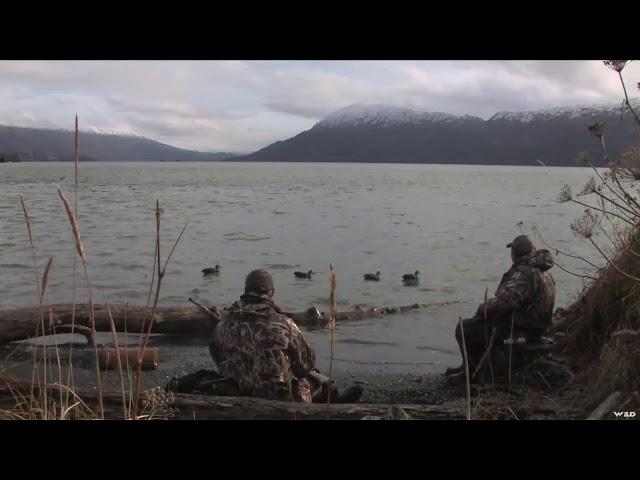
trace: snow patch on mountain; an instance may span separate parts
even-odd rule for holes
[[[138,138],[142,139],[147,137],[131,133],[119,131],[100,128],[90,126],[85,129],[82,129],[86,131],[97,134],[106,135],[114,135],[122,137]]]
[[[328,127],[374,125],[381,126],[433,123],[445,123],[474,121],[485,122],[481,118],[469,115],[460,116],[439,112],[418,111],[412,109],[386,105],[377,105],[355,104],[336,111],[330,114],[315,125],[314,128]],[[617,114],[624,110],[622,101],[617,104],[583,105],[527,111],[501,111],[493,115],[487,122],[502,120],[525,123],[537,120],[548,120],[554,118],[573,118]],[[632,99],[631,103],[632,107],[640,112],[640,99]]]
[[[356,104],[341,109],[332,113],[316,124],[316,127],[326,127],[362,125],[366,124],[386,126],[402,124],[429,122],[441,123],[456,120],[462,117],[445,113],[437,112],[421,112],[406,108],[383,105],[370,105]]]
[[[618,104],[588,105],[583,105],[568,107],[559,107],[532,111],[514,112],[509,112],[505,111],[499,112],[492,116],[489,121],[503,120],[514,121],[525,123],[535,120],[546,120],[554,117],[573,118],[588,116],[607,115],[619,113],[624,111],[624,106],[622,102]],[[640,107],[640,100],[630,100],[631,106],[636,109]]]

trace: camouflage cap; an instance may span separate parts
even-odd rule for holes
[[[521,235],[516,237],[512,242],[506,245],[507,248],[511,248],[516,254],[518,256],[524,256],[530,254],[534,249],[533,244],[529,238],[525,235]]]
[[[245,282],[245,293],[248,293],[272,295],[274,291],[274,285],[272,275],[266,270],[260,268],[249,273]]]

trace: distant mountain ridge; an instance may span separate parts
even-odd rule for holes
[[[235,157],[237,154],[222,152],[212,153],[195,151],[178,148],[143,137],[134,135],[110,133],[100,133],[80,130],[80,161],[215,161]],[[21,161],[71,161],[74,157],[75,132],[67,130],[56,130],[6,126],[0,126],[0,155],[17,155]]]
[[[563,107],[523,112],[498,112],[487,120],[469,115],[458,116],[445,113],[420,111],[393,106],[356,104],[333,112],[309,129],[287,140],[276,142],[252,154],[236,157],[237,161],[420,163],[518,165],[539,165],[538,160],[549,166],[576,166],[578,154],[587,153],[597,164],[602,157],[599,144],[587,130],[588,125],[598,122],[606,122],[609,127],[605,136],[610,155],[615,157],[640,140],[639,130],[628,111],[621,117],[621,104],[568,107]],[[632,102],[633,106],[640,110],[640,102]]]
[[[587,126],[600,121],[609,124],[604,139],[612,159],[640,140],[638,129],[629,112],[622,113],[621,104],[563,107],[521,112],[498,112],[487,120],[475,116],[413,110],[396,106],[355,104],[333,112],[315,124],[312,128],[286,140],[276,142],[248,155],[221,152],[211,153],[181,149],[140,136],[125,134],[81,131],[80,140],[81,161],[210,161],[319,162],[424,163],[503,165],[527,165],[576,166],[578,156],[585,152],[597,164],[602,164],[600,146],[587,130]],[[0,126],[0,154],[7,161],[67,161],[73,159],[74,132],[66,130],[53,130],[5,126]],[[640,109],[640,101],[631,101],[634,108]]]
[[[372,105],[354,104],[332,113],[316,124],[315,127],[334,127],[342,125],[352,125],[373,124],[386,125],[419,123],[424,122],[447,122],[454,121],[462,117],[440,112],[419,112],[411,109],[384,105]]]

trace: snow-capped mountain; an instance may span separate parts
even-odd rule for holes
[[[576,166],[578,155],[586,152],[596,163],[602,161],[599,142],[589,133],[587,127],[596,122],[606,122],[609,126],[606,135],[606,141],[610,156],[615,156],[640,141],[637,125],[628,111],[621,112],[622,103],[614,105],[563,107],[526,112],[499,112],[487,120],[468,115],[459,116],[442,113],[417,111],[406,108],[381,105],[352,105],[332,113],[307,130],[289,139],[277,142],[249,155],[236,159],[255,161],[424,163],[538,165],[538,159],[547,165]],[[640,112],[640,102],[632,102],[632,107],[637,105]]]

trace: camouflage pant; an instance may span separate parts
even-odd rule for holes
[[[201,394],[227,396],[239,396],[248,395],[247,392],[242,392],[233,378],[224,377],[217,372],[210,370],[200,370],[178,378],[174,378],[170,380],[166,387],[166,391],[172,391],[176,393]],[[310,403],[310,398],[315,403],[321,403],[326,402],[330,390],[331,398],[338,399],[338,390],[333,382],[329,385],[325,384],[321,384],[313,378],[308,379],[296,379],[297,385],[292,389],[294,390],[293,401]],[[272,399],[289,400],[289,398],[274,398]],[[264,396],[262,395],[249,395],[252,396]],[[274,395],[266,395],[270,398]]]
[[[241,393],[236,382],[233,379],[224,377],[217,372],[210,370],[201,370],[176,378],[172,378],[166,386],[166,390],[178,393],[187,393],[192,394],[196,393],[212,395],[237,396]]]

